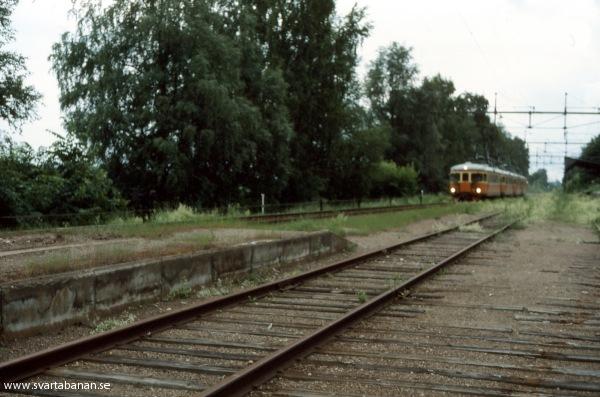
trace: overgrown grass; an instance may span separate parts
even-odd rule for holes
[[[226,212],[219,210],[204,211],[200,212],[182,204],[177,209],[158,211],[146,220],[139,216],[131,215],[116,217],[107,223],[103,224],[84,226],[60,227],[0,231],[0,237],[37,233],[59,233],[65,235],[75,235],[101,239],[112,238],[129,238],[133,237],[152,238],[162,238],[178,232],[200,228],[222,228],[226,227],[253,228],[257,223],[248,222],[238,218],[250,214],[248,210],[244,210],[237,206],[229,207]],[[418,204],[421,199],[417,196],[391,199],[368,200],[361,202],[361,208],[368,208],[380,206],[412,204]],[[271,208],[273,213],[304,212],[318,211],[320,207],[318,202],[312,202],[295,205]],[[323,210],[355,208],[358,204],[354,201],[324,202]],[[430,194],[423,197],[423,204],[451,201],[449,197],[443,194],[437,195]]]
[[[249,214],[235,207],[230,208],[226,215],[219,211],[197,212],[190,208],[182,205],[174,210],[159,211],[146,221],[139,217],[131,216],[113,219],[110,224],[37,230],[40,232],[59,232],[64,235],[76,235],[98,239],[113,238],[128,238],[137,237],[155,239],[164,238],[183,231],[190,231],[200,228],[268,228],[278,230],[298,230],[303,231],[326,230],[342,234],[361,234],[403,226],[415,220],[436,217],[453,213],[475,213],[493,211],[505,211],[509,216],[516,217],[525,216],[531,221],[548,219],[585,224],[589,224],[594,220],[600,225],[600,217],[597,213],[598,199],[583,195],[567,194],[558,191],[551,193],[531,194],[521,199],[502,199],[490,200],[474,203],[460,203],[447,207],[439,207],[400,212],[324,219],[302,219],[277,225],[261,225],[241,220],[237,217]],[[419,196],[387,200],[372,200],[361,203],[361,208],[419,203]],[[319,210],[319,203],[312,202],[291,207],[279,212],[298,212]],[[325,203],[324,209],[356,208],[356,203],[350,202]],[[423,204],[452,200],[446,195],[424,195]],[[32,233],[32,231],[25,231],[0,232],[1,236],[23,233]]]
[[[484,231],[480,223],[476,222],[477,223],[473,223],[466,225],[461,225],[459,228],[460,231],[465,232],[483,233]]]
[[[427,204],[442,203],[452,201],[452,198],[445,194],[425,194],[421,200],[421,196],[410,196],[394,198],[369,199],[360,202],[360,208],[367,208],[404,205]],[[319,202],[310,202],[296,205],[283,209],[274,211],[271,213],[313,212],[321,210]],[[354,200],[330,201],[324,200],[322,210],[338,210],[358,208],[358,203]]]
[[[184,278],[182,285],[178,287],[171,290],[167,297],[167,300],[184,299],[185,299],[189,298],[192,294],[193,290],[191,285],[186,278],[185,280]]]
[[[246,223],[236,218],[243,214],[234,210],[225,215],[217,211],[201,212],[196,212],[189,207],[181,205],[176,210],[157,211],[150,219],[145,220],[137,216],[116,217],[106,224],[84,226],[62,227],[0,231],[0,237],[16,236],[25,234],[44,233],[59,233],[66,236],[73,235],[88,237],[99,239],[140,237],[145,238],[163,238],[179,232],[190,231],[200,228],[233,227],[245,227]]]
[[[555,191],[547,193],[531,194],[522,198],[486,201],[481,203],[481,210],[486,211],[504,211],[507,216],[514,218],[525,218],[524,223],[529,223],[547,220],[578,224],[591,226],[600,221],[600,198],[581,194],[568,194],[561,191]]]
[[[134,315],[126,312],[118,318],[109,318],[102,321],[97,324],[94,328],[91,333],[94,334],[105,332],[113,329],[123,327],[133,323],[136,319]]]
[[[167,239],[133,242],[129,241],[121,243],[105,245],[91,245],[84,247],[78,247],[47,253],[28,259],[25,265],[25,272],[28,277],[74,270],[92,267],[162,256],[182,254],[212,247],[214,236],[211,232],[195,232],[179,234]]]
[[[369,214],[354,216],[348,216],[340,215],[334,218],[316,219],[302,219],[286,223],[271,225],[262,225],[259,227],[267,227],[277,230],[291,230],[308,231],[327,230],[340,235],[359,235],[399,228],[411,223],[419,220],[435,218],[450,214],[473,213],[477,213],[481,211],[481,203],[474,203],[465,202],[447,206],[426,208],[404,211],[374,214]]]

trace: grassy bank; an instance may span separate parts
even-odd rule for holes
[[[113,264],[164,256],[189,253],[204,249],[211,248],[215,239],[212,233],[204,231],[184,233],[168,238],[159,240],[150,240],[142,239],[128,240],[107,245],[90,245],[82,247],[76,247],[49,252],[42,255],[37,255],[25,260],[24,276],[29,277]]]
[[[600,198],[587,195],[577,194],[570,194],[558,192],[531,194],[523,198],[485,201],[480,204],[481,211],[505,211],[508,216],[517,217],[524,217],[526,222],[535,222],[548,220],[590,226],[592,226],[600,221]]]
[[[401,212],[352,216],[340,216],[328,219],[303,219],[277,225],[266,225],[260,226],[280,230],[300,230],[304,231],[327,230],[343,235],[364,234],[399,228],[416,221],[424,219],[431,219],[450,214],[503,212],[507,218],[524,218],[525,223],[535,222],[548,220],[590,226],[598,230],[600,229],[600,198],[584,195],[555,192],[547,193],[532,194],[522,198],[513,198],[489,200],[478,202],[463,202],[444,207],[435,207]]]
[[[262,225],[259,227],[265,227],[277,230],[294,230],[305,231],[328,230],[340,235],[353,235],[368,234],[374,232],[400,228],[418,220],[431,219],[451,214],[472,213],[481,212],[480,203],[474,203],[464,202],[447,206],[427,208],[396,212],[350,216],[340,215],[334,218],[316,219],[302,219],[286,223],[271,225]]]
[[[199,212],[181,204],[177,209],[158,211],[149,219],[144,220],[136,215],[115,217],[109,223],[84,226],[60,227],[0,231],[0,238],[21,235],[41,233],[56,233],[67,236],[72,235],[82,236],[97,239],[124,238],[163,238],[181,232],[190,231],[200,228],[257,228],[257,223],[247,222],[239,218],[251,213],[235,207],[229,208],[226,214],[221,210]],[[361,208],[369,208],[382,206],[416,204],[420,203],[420,198],[418,196],[400,198],[362,201]],[[307,212],[318,211],[320,207],[318,202],[310,202],[285,207],[279,206],[269,209],[274,213]],[[337,210],[357,207],[357,203],[353,201],[324,201],[323,210]],[[449,197],[445,195],[424,195],[422,202],[426,204],[449,201]]]

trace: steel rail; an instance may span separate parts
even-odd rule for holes
[[[41,373],[48,369],[74,361],[83,356],[108,350],[112,348],[170,328],[216,310],[245,301],[250,297],[254,298],[266,295],[271,292],[283,289],[330,272],[345,268],[365,260],[385,254],[389,251],[453,231],[464,225],[457,225],[394,244],[386,247],[355,255],[347,259],[293,276],[244,290],[221,297],[216,297],[197,305],[192,305],[179,310],[151,317],[134,323],[127,326],[77,340],[11,360],[0,364],[0,391],[4,389],[3,382],[16,382]],[[470,224],[497,216],[501,212],[497,212],[478,217],[466,223]]]
[[[338,319],[324,326],[310,334],[258,361],[252,365],[226,378],[220,383],[204,391],[201,395],[205,397],[228,396],[241,396],[249,392],[254,388],[275,376],[278,372],[292,364],[312,351],[318,346],[330,339],[343,330],[360,320],[376,312],[383,306],[408,288],[422,281],[442,267],[455,260],[476,247],[507,229],[519,220],[515,220],[448,257],[393,288],[350,311]]]
[[[339,214],[345,214],[351,216],[365,214],[373,214],[387,212],[403,211],[436,207],[447,206],[454,203],[448,202],[438,202],[440,203],[420,204],[413,204],[396,206],[359,208],[304,212],[282,213],[259,215],[249,215],[237,217],[235,219],[243,221],[271,223],[283,222],[301,218],[308,218],[312,219],[333,217]],[[110,244],[116,242],[122,243],[134,239],[121,239],[114,241],[103,241],[88,243],[56,245],[9,250],[0,251],[0,258],[5,257],[40,252],[54,251],[64,249],[81,247],[89,245],[101,245]]]

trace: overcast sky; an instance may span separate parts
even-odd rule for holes
[[[413,48],[413,54],[423,76],[439,74],[453,81],[458,93],[467,91],[485,95],[492,105],[497,92],[499,110],[528,110],[530,105],[539,110],[562,110],[564,106],[564,93],[568,92],[568,109],[583,111],[600,111],[600,0],[501,0],[455,0],[451,1],[435,0],[406,1],[388,0],[338,0],[338,11],[345,14],[355,3],[367,7],[368,19],[373,25],[372,33],[361,48],[361,75],[378,50],[394,41]],[[21,138],[36,147],[50,144],[54,138],[46,130],[63,132],[56,81],[47,59],[53,45],[64,31],[75,29],[75,19],[69,15],[72,0],[21,0],[13,16],[13,26],[16,30],[16,41],[10,46],[25,56],[30,73],[29,82],[43,94],[43,104],[38,108],[39,120],[24,125]],[[531,129],[527,129],[528,116],[507,115],[498,120],[505,124],[511,134],[533,141],[563,142],[563,116],[539,115],[533,117]],[[531,172],[544,166],[549,170],[551,179],[561,179],[564,145],[532,144],[530,148]],[[600,132],[600,116],[569,116],[567,121],[569,142],[587,142]],[[581,145],[568,145],[569,155],[578,156]]]

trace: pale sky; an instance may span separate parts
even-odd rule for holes
[[[406,1],[390,0],[338,0],[338,12],[345,13],[356,3],[367,8],[368,19],[373,25],[372,33],[360,50],[362,75],[368,64],[376,55],[377,49],[394,41],[413,48],[413,56],[421,71],[421,77],[439,74],[454,81],[458,93],[467,91],[485,95],[492,105],[497,92],[499,110],[529,110],[530,105],[539,110],[564,110],[564,93],[568,91],[568,108],[572,110],[600,112],[600,0],[455,0],[451,1],[435,0]],[[63,132],[56,79],[50,69],[48,58],[52,46],[63,32],[74,29],[76,22],[69,14],[71,0],[21,0],[13,16],[13,26],[16,30],[16,41],[10,46],[25,56],[30,74],[28,81],[44,95],[43,104],[38,108],[39,120],[24,125],[21,139],[36,147],[50,144],[54,138],[46,130]],[[535,115],[532,121],[533,129],[527,129],[528,115],[506,115],[501,120],[512,134],[533,141],[563,142],[563,116]],[[531,172],[546,166],[552,179],[562,179],[564,145],[530,143]],[[568,141],[573,142],[586,142],[600,133],[600,115],[588,116],[568,116]],[[581,145],[568,145],[568,155],[579,156]]]

